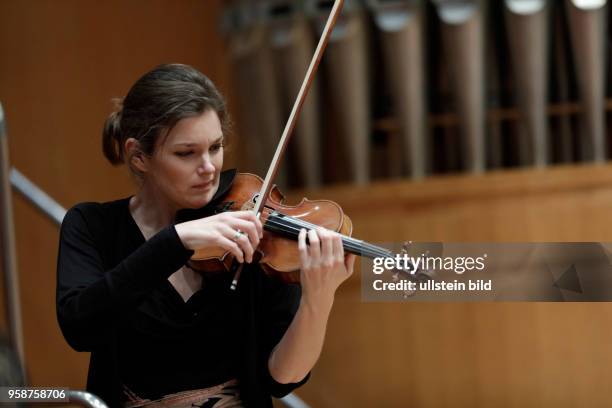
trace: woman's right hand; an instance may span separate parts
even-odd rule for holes
[[[232,253],[238,261],[252,263],[254,251],[263,235],[263,228],[261,222],[252,211],[234,211],[232,212],[225,212],[208,217],[182,223],[175,225],[175,229],[185,248],[194,250],[206,247],[220,247]]]

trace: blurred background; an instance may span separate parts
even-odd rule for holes
[[[333,199],[353,218],[354,236],[375,243],[414,241],[475,242],[612,241],[612,168],[607,162],[610,156],[611,84],[609,8],[604,0],[522,0],[490,1],[348,0],[323,58],[277,181],[292,203],[305,197]],[[2,0],[0,6],[0,99],[6,120],[4,167],[16,169],[66,208],[83,201],[106,201],[129,196],[136,189],[125,168],[108,165],[101,152],[101,126],[114,107],[112,98],[124,96],[135,80],[161,62],[189,63],[209,76],[227,97],[235,125],[225,165],[264,175],[333,1],[109,0]],[[309,382],[296,393],[312,407],[608,407],[612,373],[612,306],[604,303],[362,303],[358,271],[339,291],[329,324],[325,348]],[[84,388],[89,354],[72,351],[62,337],[55,318],[55,268],[59,227],[13,188],[10,200],[13,216],[3,219],[5,244],[14,228],[16,255],[14,263],[4,251],[4,275],[12,263],[18,272],[25,366],[30,385]],[[10,325],[6,317],[1,323],[6,333]],[[3,317],[9,312],[4,294]]]

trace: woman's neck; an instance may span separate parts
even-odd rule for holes
[[[158,192],[144,184],[141,188],[130,200],[129,206],[131,214],[147,240],[161,230],[172,223],[174,220],[177,209],[164,197]]]

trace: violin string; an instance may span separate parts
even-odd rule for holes
[[[387,258],[393,256],[392,252],[384,248],[379,247],[361,240],[356,240],[350,237],[343,235],[343,247],[353,249],[356,254],[367,256],[372,258],[377,257],[382,257]],[[299,227],[296,231],[294,224],[307,229],[313,229],[318,227],[318,226],[309,222],[280,213],[272,208],[270,208],[272,211],[268,213],[268,220],[276,226],[286,226],[290,228],[287,232],[296,237],[299,232]],[[275,220],[279,220],[282,224],[275,223]]]
[[[343,246],[345,249],[349,249],[356,254],[373,258],[379,256],[385,258],[393,258],[393,253],[389,250],[366,243],[363,241],[346,242],[345,240],[346,236],[342,235],[343,239]],[[291,221],[298,221],[295,218],[284,215],[281,217],[277,217],[273,214],[270,214],[269,217],[264,226],[271,226],[277,228],[281,231],[286,232],[295,238],[299,234],[300,228],[296,228],[294,224],[303,224],[299,222],[291,223]],[[365,244],[371,248],[365,250],[361,244]],[[414,266],[411,267],[414,271]]]
[[[386,255],[391,255],[391,252],[385,249],[366,242],[361,240],[357,240],[351,237],[346,236],[342,235],[344,240],[353,242],[357,246],[366,248],[374,253],[377,253],[383,256]],[[303,227],[312,229],[319,227],[316,225],[302,220],[298,218],[291,217],[283,214],[282,217],[274,217],[282,220],[286,219],[291,221],[295,224],[301,225]],[[281,214],[280,212],[276,214]]]
[[[343,244],[359,251],[359,254],[362,254],[366,256],[376,257],[377,256],[387,257],[391,256],[391,252],[383,248],[379,247],[373,245],[360,240],[356,240],[350,237],[342,235],[343,239]],[[316,225],[291,217],[285,215],[282,217],[273,217],[273,219],[287,220],[288,221],[287,225],[292,226],[290,222],[307,227],[317,227]]]
[[[295,238],[299,235],[300,228],[296,228],[285,222],[278,222],[269,219],[264,226],[270,226],[278,228],[279,231],[288,233],[291,237]],[[356,254],[362,255],[364,251],[360,246],[354,244],[354,243],[343,240],[343,248],[347,249]]]
[[[268,218],[266,225],[279,228],[282,232],[286,232],[296,238],[299,233],[300,228],[296,227],[296,223],[300,227],[306,227],[308,230],[318,226],[313,224],[291,217],[285,215],[281,216],[271,213]],[[371,244],[342,235],[343,243],[344,247],[353,251],[357,254],[372,257],[388,257],[392,256],[390,251],[380,247],[375,246]]]
[[[371,257],[392,257],[392,253],[384,248],[379,247],[360,240],[356,240],[350,237],[343,235],[343,245],[356,251],[358,254]],[[286,226],[291,229],[284,231],[297,236],[299,232],[299,227],[296,231],[294,224],[307,229],[313,229],[318,227],[318,226],[309,222],[280,213],[274,210],[268,214],[268,220],[276,226]],[[275,220],[279,220],[281,224],[275,222]]]
[[[278,218],[279,222],[275,221],[275,218],[270,219],[266,224],[270,223],[271,226],[280,227],[280,229],[291,234],[294,238],[299,234],[300,228],[297,228],[293,225],[284,217],[282,218]],[[354,242],[345,240],[343,236],[343,245],[344,247],[353,251],[357,254],[361,255],[364,251],[362,247]]]
[[[281,222],[287,222],[287,225],[292,227],[296,225],[303,228],[310,229],[315,229],[319,226],[300,219],[292,217],[277,212],[272,214],[273,220],[277,219]],[[342,235],[344,241],[349,242],[357,248],[361,248],[364,242]],[[299,233],[299,227],[298,230]]]
[[[391,256],[391,252],[385,249],[375,245],[366,242],[361,240],[357,240],[351,237],[347,237],[346,235],[342,235],[343,241],[348,241],[357,247],[362,249],[362,252],[369,251],[374,254],[381,256]],[[309,223],[308,221],[304,221],[298,218],[291,217],[286,215],[282,215],[281,219],[286,219],[291,221],[297,224],[307,228],[315,228],[319,226]]]
[[[372,251],[367,249],[353,244],[350,242],[343,241],[343,246],[347,252],[353,253],[358,255],[363,256],[370,258],[375,258],[380,257],[387,258],[392,256],[386,252]],[[299,230],[291,229],[290,234],[294,239],[299,232]]]

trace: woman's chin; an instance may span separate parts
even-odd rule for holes
[[[189,198],[185,203],[185,208],[196,209],[201,208],[205,206],[210,202],[212,198],[212,194],[206,193],[200,193]]]

